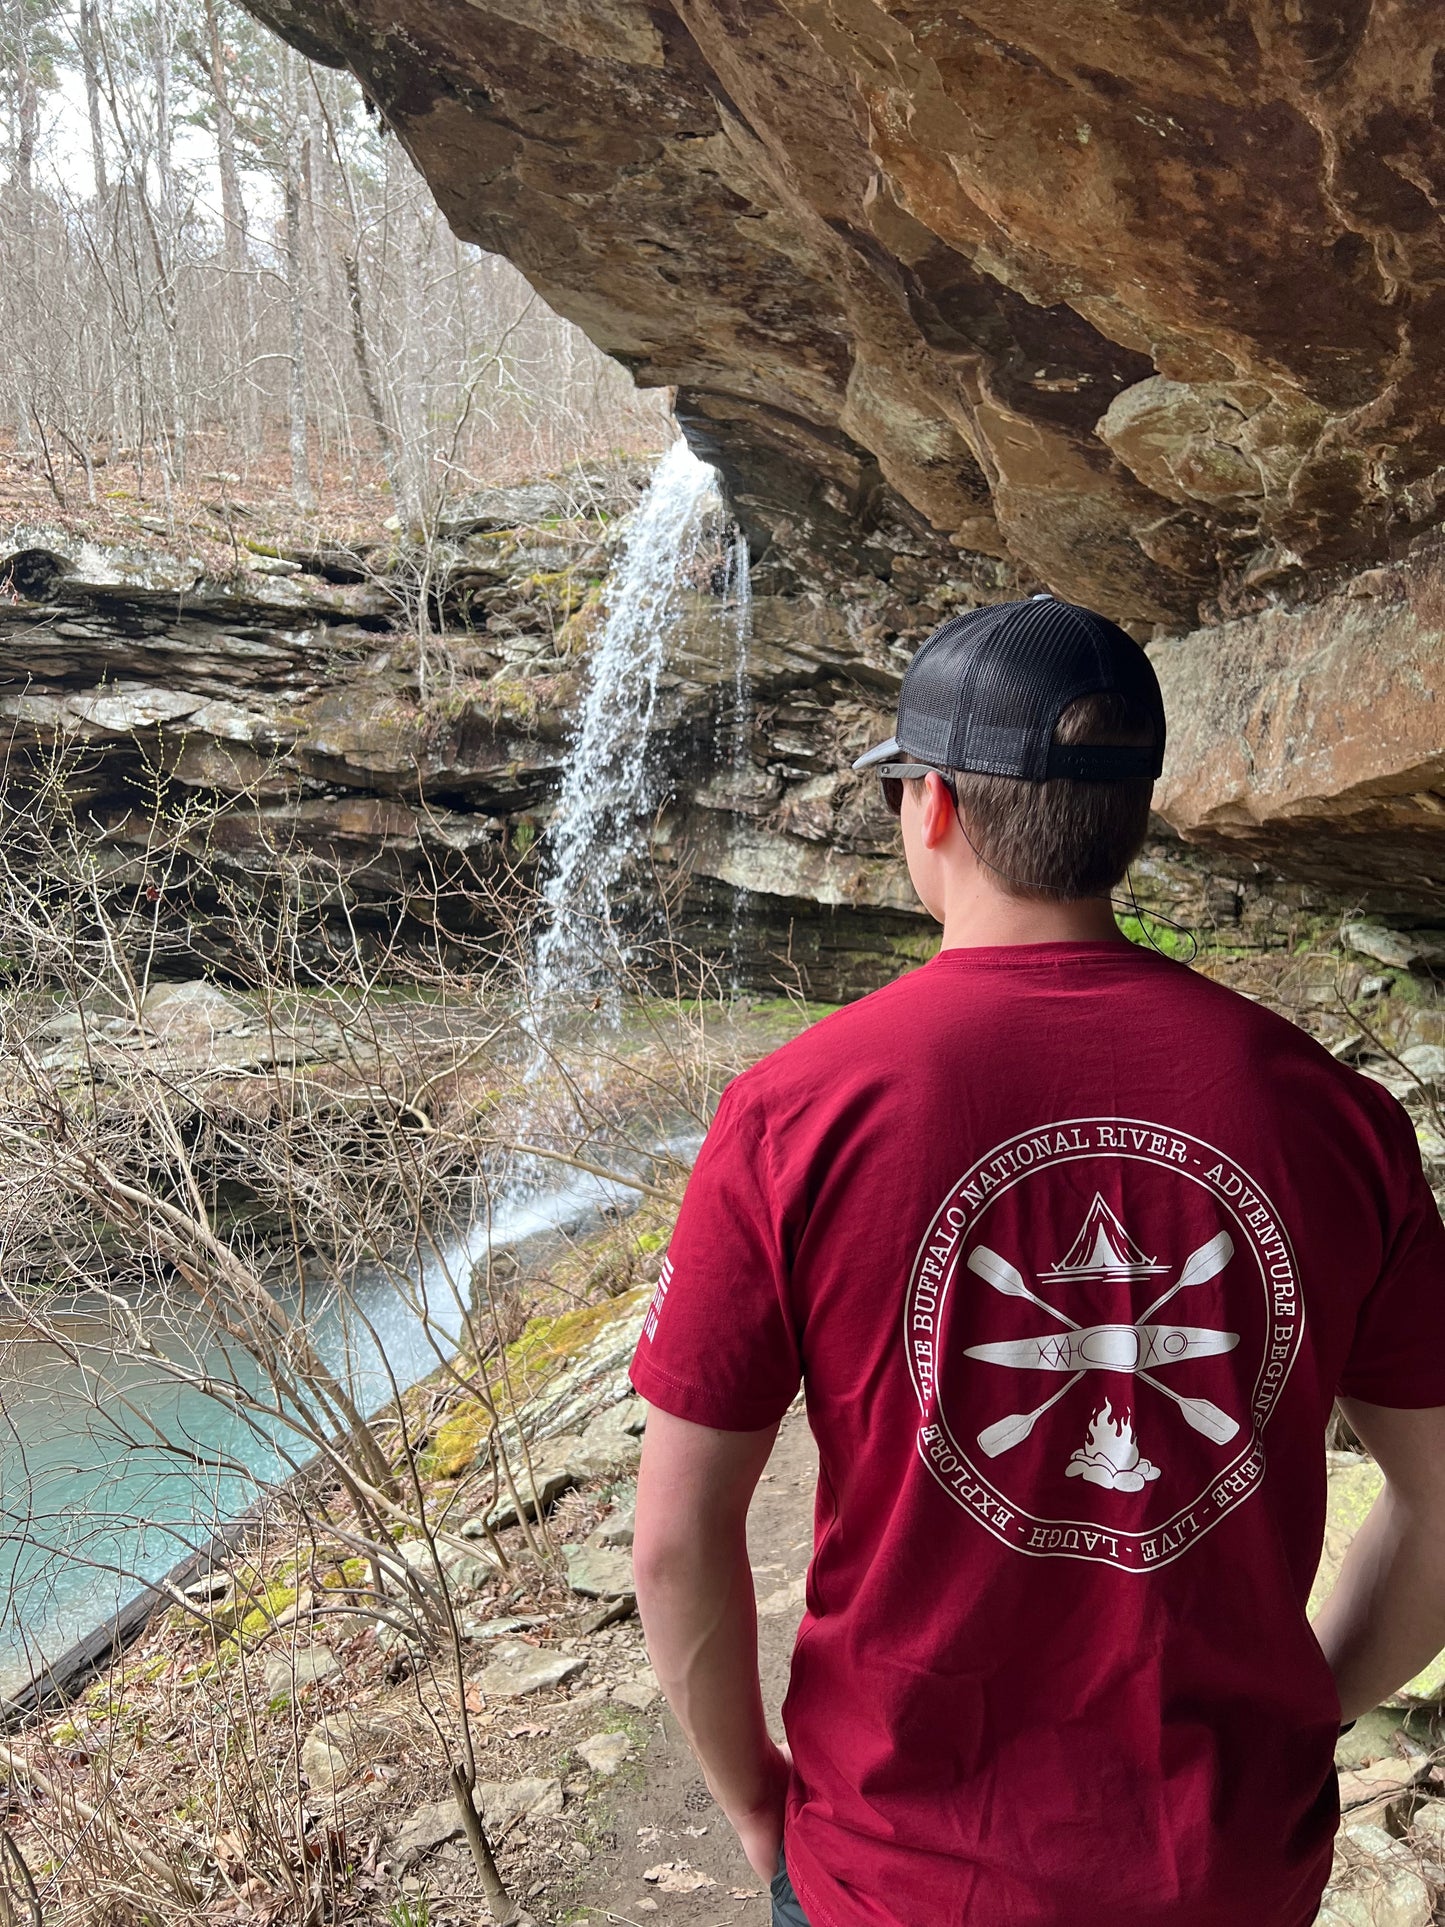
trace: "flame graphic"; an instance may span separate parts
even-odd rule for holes
[[[1102,1406],[1092,1417],[1084,1446],[1074,1452],[1066,1469],[1068,1477],[1078,1477],[1109,1490],[1136,1492],[1160,1476],[1160,1468],[1140,1456],[1128,1410],[1116,1414],[1107,1396]]]

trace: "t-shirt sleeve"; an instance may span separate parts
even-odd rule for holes
[[[735,1082],[724,1095],[692,1174],[630,1373],[639,1395],[677,1417],[722,1430],[759,1431],[781,1419],[798,1389],[801,1373],[799,1346],[789,1299],[782,1213],[772,1184],[765,1136]]]
[[[1385,1406],[1416,1408],[1445,1406],[1445,1225],[1423,1170],[1415,1131],[1403,1109],[1391,1100],[1386,1142],[1397,1200],[1380,1277],[1363,1302],[1339,1388],[1342,1395]]]

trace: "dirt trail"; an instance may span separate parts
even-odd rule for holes
[[[707,1789],[674,1719],[659,1703],[646,1749],[625,1780],[596,1803],[600,1844],[579,1885],[575,1913],[628,1927],[665,1922],[682,1927],[721,1927],[721,1923],[763,1924],[770,1918],[765,1886],[752,1872]],[[765,1699],[773,1729],[781,1737],[778,1712],[786,1687],[790,1654],[803,1608],[803,1580],[812,1546],[812,1503],[817,1470],[817,1452],[801,1410],[794,1408],[785,1421],[749,1515],[748,1537],[758,1599],[761,1667]],[[644,1880],[644,1871],[669,1863],[686,1864],[677,1885],[698,1874],[712,1883],[687,1894]]]

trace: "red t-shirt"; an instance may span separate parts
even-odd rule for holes
[[[1403,1408],[1445,1404],[1445,1238],[1408,1119],[1394,1100],[1283,1020],[1179,966],[1121,942],[955,950],[820,1023],[729,1086],[696,1166],[632,1373],[642,1396],[681,1418],[721,1429],[758,1430],[780,1419],[802,1382],[821,1461],[815,1544],[784,1718],[795,1761],[785,1845],[796,1892],[814,1927],[1303,1927],[1327,1879],[1338,1807],[1332,1765],[1339,1701],[1304,1610],[1321,1548],[1326,1490],[1323,1436],[1335,1392]]]

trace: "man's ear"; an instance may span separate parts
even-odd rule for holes
[[[955,809],[952,797],[941,776],[931,772],[924,778],[924,793],[920,827],[924,846],[930,850],[938,847],[946,838],[955,820]]]

